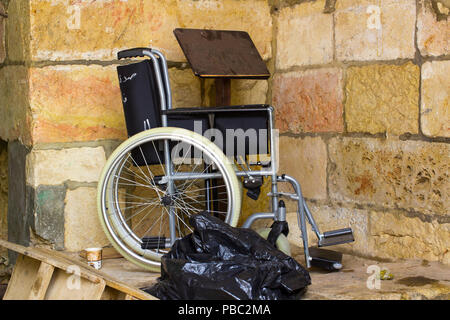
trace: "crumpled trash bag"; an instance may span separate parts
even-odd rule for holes
[[[162,257],[161,264],[161,275],[156,284],[143,290],[163,300],[191,300],[195,299],[204,300],[263,300],[298,299],[305,293],[307,286],[311,284],[310,274],[297,261],[277,249],[269,242],[250,229],[235,228],[206,213],[201,213],[190,218],[190,224],[194,227],[194,232],[176,241],[169,252]]]

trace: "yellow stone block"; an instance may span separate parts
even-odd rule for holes
[[[323,11],[325,4],[324,0],[319,1],[305,2],[293,7],[287,7],[282,9],[277,18],[278,24],[276,41],[277,45],[276,65],[278,69],[286,69],[293,66],[298,66],[320,64],[325,64],[333,61],[333,16],[330,14],[324,14]]]
[[[370,236],[373,242],[373,254],[382,258],[401,258],[410,259],[419,258],[431,261],[437,261],[446,262],[446,254],[450,245],[450,223],[439,223],[435,221],[426,222],[417,217],[410,217],[398,212],[370,212]]]
[[[370,256],[371,252],[369,232],[369,211],[362,209],[358,209],[339,207],[335,207],[328,205],[319,205],[308,202],[308,207],[317,223],[321,232],[350,227],[352,229],[355,241],[350,243],[334,246],[329,249],[349,253],[366,256]],[[287,215],[287,220],[289,224],[289,231],[288,240],[292,243],[303,248],[301,237],[301,232],[298,223],[296,209],[293,201],[288,201],[289,211]],[[316,246],[318,242],[317,237],[308,222],[307,227],[309,246]]]
[[[91,247],[102,247],[109,244],[109,242],[106,237],[100,224],[97,213],[97,202],[96,200],[97,192],[96,188],[86,187],[82,187],[72,190],[67,190],[65,199],[64,222],[64,246],[66,251],[73,252],[79,251]]]
[[[82,66],[78,65],[69,65],[65,66],[52,66],[41,68],[30,68],[30,103],[33,116],[33,139],[35,143],[65,142],[74,141],[86,141],[100,139],[123,139],[127,137],[117,73],[115,66],[104,67],[97,65]]]
[[[419,0],[419,9],[417,19],[417,41],[420,52],[423,56],[438,56],[445,55],[450,53],[450,22],[448,18],[439,20],[438,21],[436,12],[433,12],[432,5],[430,0]]]
[[[449,101],[450,83],[450,61],[434,61],[424,63],[422,67],[421,104],[420,116],[421,118],[421,128],[423,133],[428,136],[435,137],[439,136],[450,137],[450,105]]]
[[[54,149],[34,149],[27,155],[26,164],[26,177],[28,185],[36,187],[40,185],[60,185],[67,181],[80,182],[97,182],[99,178],[106,160],[105,150],[101,147],[82,147],[80,148],[67,148],[58,150]]]
[[[279,140],[279,168],[278,172],[282,174],[284,173],[294,177],[300,183],[304,197],[312,199],[327,199],[327,152],[325,142],[319,137],[312,137],[298,138],[286,136],[281,136]],[[281,184],[280,189],[285,191],[292,190],[288,184]]]
[[[269,85],[267,80],[260,80],[238,79],[231,79],[231,105],[261,104],[265,104],[267,99],[268,89]],[[213,79],[204,79],[205,93],[202,100],[202,106],[215,106],[215,94],[216,87]]]
[[[201,106],[201,82],[199,78],[194,75],[191,69],[186,69],[182,70],[174,68],[170,68],[169,71],[170,85],[171,83],[172,99],[173,107],[196,107]]]
[[[385,0],[381,1],[375,0],[340,0],[336,2],[335,25],[336,59],[342,61],[356,61],[387,60],[401,58],[413,58],[415,53],[414,43],[416,14],[416,0]]]
[[[330,197],[336,201],[381,206],[388,208],[401,208],[426,214],[432,214],[447,215],[450,201],[450,185],[448,181],[450,145],[445,143],[433,143],[421,141],[403,141],[392,138],[387,139],[365,138],[332,138],[329,143],[329,153],[330,161],[329,165],[328,182]]]
[[[347,124],[347,130],[350,132],[361,132],[378,133],[385,132],[392,134],[399,135],[405,133],[418,133],[419,95],[419,90],[420,72],[419,67],[410,62],[402,65],[374,65],[358,67],[350,67],[347,71],[345,91],[346,96],[345,107],[345,120]]]
[[[176,27],[193,28],[245,30],[249,32],[262,56],[267,60],[271,55],[271,19],[268,1],[258,0],[246,1],[226,0],[212,1],[206,0],[198,1],[176,0],[161,1],[153,0],[145,1],[137,0],[83,1],[71,2],[63,0],[47,1],[31,0],[31,60],[111,60],[116,58],[117,51],[133,47],[152,47],[162,50],[168,59],[174,61],[186,61],[173,33]]]

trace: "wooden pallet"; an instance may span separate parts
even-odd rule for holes
[[[26,247],[2,240],[0,240],[0,245],[10,250],[17,252],[18,256],[3,300],[158,300],[154,296],[117,280],[112,277],[60,252],[42,248]]]

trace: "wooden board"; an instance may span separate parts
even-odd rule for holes
[[[25,247],[0,239],[0,245],[19,254],[3,300],[26,300],[31,299],[44,300],[82,300],[115,299],[128,300],[132,299],[145,300],[156,300],[157,298],[137,288],[132,287],[77,260],[60,252],[42,248]]]
[[[19,254],[17,258],[15,267],[13,270],[4,298],[4,300],[26,300],[29,298],[31,290],[36,280],[37,276],[40,266],[41,262],[27,256]]]

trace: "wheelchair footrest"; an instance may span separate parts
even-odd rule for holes
[[[342,269],[342,253],[330,250],[323,249],[316,247],[309,247],[309,253],[311,260],[311,266],[317,267],[323,269],[330,271],[334,271]]]
[[[142,240],[141,248],[144,249],[162,249],[166,248],[166,238],[164,237],[143,237]]]
[[[319,247],[328,246],[346,243],[353,242],[354,240],[353,233],[351,228],[345,228],[343,229],[336,230],[325,232],[324,231],[323,237],[324,238],[320,239],[318,245]]]

